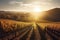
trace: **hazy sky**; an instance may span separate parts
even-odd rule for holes
[[[43,10],[46,10],[57,7],[60,8],[60,0],[0,0],[0,10],[20,10],[27,11],[27,10],[31,11],[34,6],[41,6],[39,7]]]

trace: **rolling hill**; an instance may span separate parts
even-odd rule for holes
[[[19,12],[7,11],[0,11],[0,19],[6,19],[19,21],[27,22],[34,21],[34,17],[32,16],[31,15],[29,12]],[[60,22],[60,8],[54,8],[52,9],[51,9],[47,11],[39,12],[44,14],[46,15],[44,15],[40,18],[39,19],[37,22]]]
[[[56,22],[60,22],[60,8],[55,8],[44,12],[45,14],[43,19],[49,21]]]

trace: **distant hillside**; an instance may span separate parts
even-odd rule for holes
[[[0,19],[6,19],[13,20],[26,22],[35,21],[34,18],[30,13],[26,12],[19,12],[7,11],[0,11]],[[55,8],[47,11],[39,12],[44,14],[43,15],[42,17],[40,16],[38,21],[36,22],[60,22],[60,8]]]
[[[31,19],[30,13],[26,12],[19,12],[7,11],[0,11],[0,19],[8,19],[13,20],[26,22],[27,20],[27,22],[32,20]]]
[[[56,8],[49,10],[42,13],[46,13],[45,14],[43,19],[49,21],[56,22],[60,22],[60,8]]]

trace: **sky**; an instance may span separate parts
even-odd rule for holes
[[[0,10],[6,10],[15,11],[13,10],[20,11],[32,11],[32,9],[36,6],[37,6],[43,11],[48,10],[54,8],[60,8],[60,0],[0,0]]]

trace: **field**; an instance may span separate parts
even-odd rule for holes
[[[60,40],[60,0],[0,0],[0,40]]]
[[[28,22],[21,22],[12,20],[4,19],[0,19],[0,40],[60,40],[60,23],[59,22],[53,23],[42,23]]]

